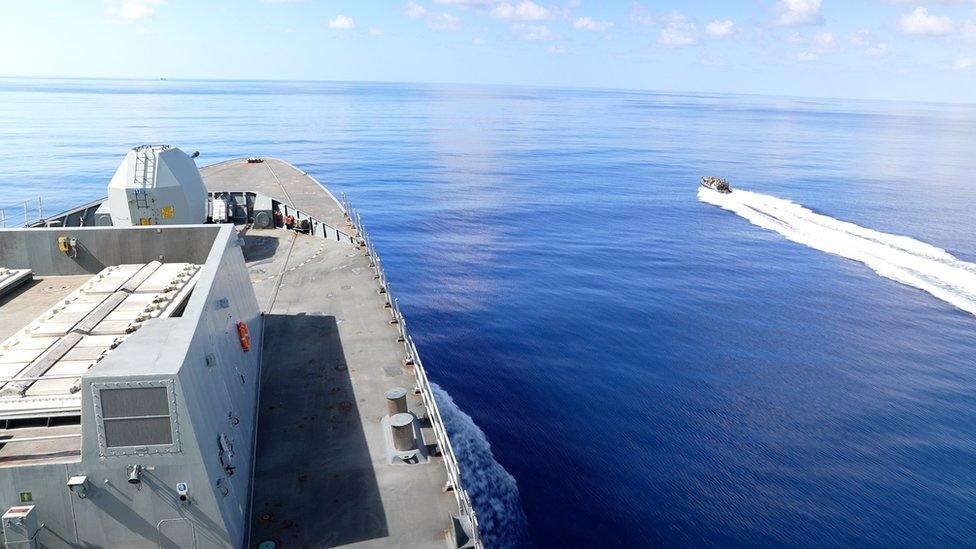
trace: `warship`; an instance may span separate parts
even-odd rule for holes
[[[714,190],[720,193],[727,194],[732,192],[727,180],[712,176],[705,176],[707,177],[702,177],[700,182],[701,186]]]
[[[110,547],[482,547],[478,523],[425,369],[360,215],[305,172],[277,158],[248,157],[198,168],[193,156],[167,145],[143,145],[128,151],[107,186],[107,197],[45,218],[40,201],[12,214],[0,213],[0,300],[0,488],[3,546],[13,548]]]

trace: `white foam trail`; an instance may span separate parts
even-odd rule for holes
[[[460,410],[448,393],[432,382],[431,386],[462,472],[462,480],[477,514],[479,529],[486,549],[529,547],[527,523],[521,504],[516,481],[494,458],[489,442],[483,432],[466,413]]]
[[[767,195],[741,190],[726,195],[700,186],[698,194],[699,200],[734,212],[755,225],[777,232],[792,241],[863,263],[882,276],[922,290],[969,313],[976,315],[976,264],[962,261],[942,249],[908,237],[883,233],[816,213],[796,203]]]

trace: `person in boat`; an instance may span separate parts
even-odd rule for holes
[[[723,179],[712,176],[708,176],[701,179],[701,185],[717,191],[721,193],[730,193],[731,189],[727,181]]]

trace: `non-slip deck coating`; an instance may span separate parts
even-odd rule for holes
[[[244,253],[259,303],[265,312],[264,350],[250,539],[252,548],[267,539],[286,547],[319,547],[357,544],[364,547],[444,547],[451,514],[457,512],[454,496],[442,490],[447,479],[442,458],[433,456],[427,464],[390,464],[381,421],[387,412],[384,392],[393,387],[407,388],[410,411],[425,417],[420,397],[413,395],[414,376],[403,364],[404,346],[397,342],[398,330],[389,323],[391,315],[364,252],[352,245],[322,240],[279,229],[246,231]],[[208,191],[257,191],[283,201],[352,234],[339,205],[318,183],[287,163],[271,160],[251,165],[239,160],[201,169]],[[435,436],[425,427],[424,438],[431,444]]]

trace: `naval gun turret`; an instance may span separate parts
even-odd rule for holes
[[[178,148],[161,145],[142,145],[129,150],[108,186],[108,204],[113,226],[150,225],[200,224],[206,222],[208,195],[198,169],[192,157]]]

